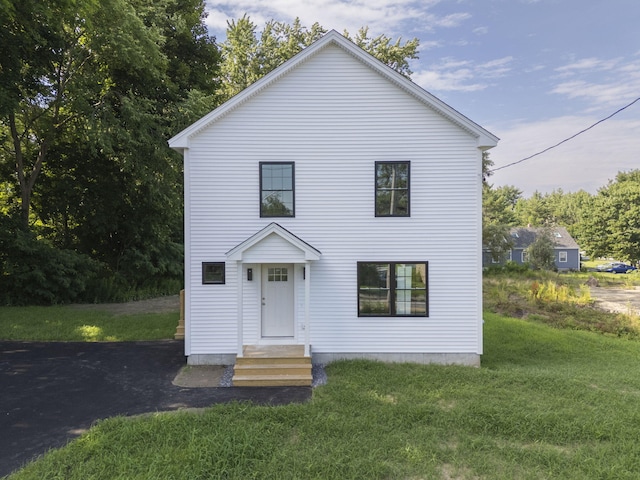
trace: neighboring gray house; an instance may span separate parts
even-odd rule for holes
[[[488,267],[492,265],[501,265],[511,261],[520,264],[527,263],[526,250],[536,239],[538,234],[544,230],[544,228],[530,227],[515,227],[510,230],[511,240],[513,247],[503,259],[497,260],[492,259],[490,252],[483,248],[483,267]],[[555,244],[555,264],[559,272],[560,271],[580,270],[580,259],[579,246],[564,227],[551,227],[550,231],[553,237]]]

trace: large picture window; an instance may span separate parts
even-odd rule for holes
[[[260,217],[294,217],[294,162],[260,162]]]
[[[358,262],[358,316],[428,316],[428,263],[402,263]]]
[[[410,216],[410,188],[410,162],[375,162],[375,216]]]

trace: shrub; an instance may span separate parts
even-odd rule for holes
[[[0,305],[46,305],[72,302],[82,298],[90,282],[97,278],[102,265],[87,256],[73,251],[57,249],[45,241],[36,238],[34,234],[19,228],[9,217],[0,217]]]

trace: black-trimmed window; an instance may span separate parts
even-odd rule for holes
[[[428,316],[428,262],[358,262],[358,316]]]
[[[294,162],[260,162],[260,217],[295,217]]]
[[[406,161],[401,161],[385,162],[379,161],[375,163],[375,216],[395,216],[406,217],[410,216],[410,162]]]
[[[202,262],[202,284],[225,284],[225,262]]]

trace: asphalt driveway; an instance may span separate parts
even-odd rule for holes
[[[64,343],[14,342],[0,341],[0,477],[5,476],[50,449],[60,447],[87,430],[97,420],[119,415],[133,415],[150,412],[202,407],[237,400],[273,405],[307,401],[311,396],[311,388],[302,387],[236,388],[186,388],[173,385],[172,381],[185,363],[182,341],[107,343]]]

